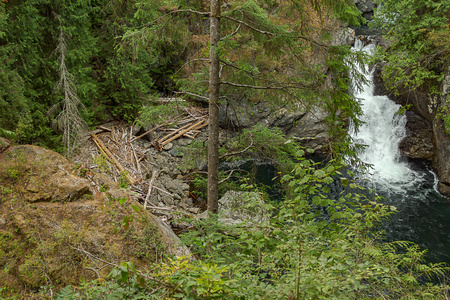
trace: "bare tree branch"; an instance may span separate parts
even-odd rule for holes
[[[201,99],[206,100],[206,102],[210,99],[207,97],[196,94],[190,92],[184,91],[175,91],[172,93],[180,94],[184,94],[193,96]]]
[[[239,24],[235,31],[231,33],[220,39],[220,41],[224,40],[235,35],[240,29],[242,25],[243,24]]]
[[[231,86],[243,88],[247,88],[259,90],[270,90],[268,89],[281,90],[285,91],[288,89],[297,88],[297,89],[306,87],[302,85],[284,85],[280,86],[279,83],[273,83],[266,86],[259,86],[251,85],[241,84],[225,81],[221,81],[221,84],[229,85]]]
[[[175,74],[176,74],[180,71],[186,66],[191,63],[198,61],[210,62],[209,61],[209,59],[205,58],[202,58],[198,59],[194,59],[187,62],[176,71]]]
[[[292,33],[291,32],[285,33],[276,33],[259,29],[251,25],[246,22],[229,16],[223,15],[222,14],[222,18],[228,19],[234,22],[236,22],[243,25],[252,30],[259,33],[274,37],[279,36],[283,36],[292,35]],[[328,48],[328,46],[319,42],[318,42],[311,38],[305,36],[295,35],[294,38],[301,39],[312,43],[324,48]]]
[[[250,149],[252,147],[253,147],[254,142],[251,136],[249,136],[249,137],[251,141],[250,145],[248,146],[244,149],[240,151],[239,151],[225,154],[221,156],[220,155],[220,159],[222,159],[226,157],[242,154],[243,153]]]

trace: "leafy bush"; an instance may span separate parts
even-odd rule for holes
[[[410,299],[445,299],[447,291],[446,285],[421,284],[419,278],[423,276],[444,276],[447,269],[440,264],[423,264],[425,253],[415,245],[407,242],[382,243],[383,234],[377,226],[396,211],[394,207],[383,204],[381,199],[343,176],[341,166],[333,162],[320,167],[312,161],[302,158],[296,163],[292,173],[283,177],[289,188],[289,195],[284,201],[277,204],[264,204],[270,219],[269,223],[230,225],[219,222],[215,215],[203,220],[190,220],[195,228],[182,236],[184,243],[189,246],[196,259],[186,258],[168,259],[151,267],[148,273],[138,271],[128,263],[121,264],[110,274],[115,281],[95,285],[91,284],[79,290],[82,296],[106,293],[96,299],[106,299],[112,295],[129,299],[316,299],[356,299],[361,298]],[[329,186],[334,183],[347,187],[337,197],[329,198]]]

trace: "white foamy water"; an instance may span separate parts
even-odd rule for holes
[[[361,91],[355,95],[361,102],[363,114],[361,118],[364,123],[356,133],[352,127],[350,133],[356,143],[368,146],[359,156],[362,161],[372,165],[371,175],[374,181],[379,184],[386,185],[398,191],[402,189],[398,184],[403,183],[407,185],[419,179],[409,167],[407,163],[402,161],[398,146],[400,142],[406,135],[406,116],[397,114],[401,106],[395,103],[385,96],[374,96],[373,72],[369,72],[366,77],[368,83],[364,85]],[[355,50],[361,50],[372,55],[375,46],[372,44],[365,46],[359,39],[355,44]],[[398,183],[394,186],[391,183]]]

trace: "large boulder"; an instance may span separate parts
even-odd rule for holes
[[[91,194],[89,182],[87,179],[79,177],[73,174],[73,166],[63,157],[57,153],[37,146],[18,146],[12,148],[5,153],[1,160],[0,177],[8,183],[15,183],[15,189],[20,194],[22,199],[31,203],[44,201],[63,202],[67,202],[81,198],[82,196]]]
[[[77,285],[82,281],[106,277],[113,265],[123,261],[133,261],[137,267],[144,271],[149,265],[163,254],[180,256],[189,254],[189,250],[181,245],[180,241],[170,228],[156,217],[143,209],[141,205],[131,198],[129,193],[121,189],[106,177],[98,174],[92,174],[82,166],[74,166],[60,155],[52,151],[34,146],[12,147],[0,155],[0,269],[0,286],[6,286],[22,299],[32,299],[41,286],[52,284],[57,287],[69,285]]]
[[[355,30],[349,27],[345,26],[341,26],[339,29],[333,32],[333,44],[336,45],[344,45],[353,46],[355,42],[356,36],[356,34]]]
[[[227,191],[223,197],[219,201],[219,221],[230,224],[238,224],[243,222],[247,222],[255,224],[261,223],[269,221],[270,213],[265,207],[265,203],[261,195],[255,192]]]

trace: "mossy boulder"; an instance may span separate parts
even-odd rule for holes
[[[266,207],[265,201],[259,193],[252,192],[235,191],[231,190],[226,192],[224,196],[219,201],[219,221],[229,224],[238,224],[243,222],[247,222],[255,224],[264,223],[268,222],[270,217],[270,212]]]
[[[171,255],[186,255],[190,252],[186,247],[182,247],[179,240],[170,228],[153,215],[147,212],[124,190],[118,194],[121,198],[112,197],[110,193],[99,191],[97,179],[103,177],[90,173],[81,167],[77,167],[55,152],[34,146],[12,147],[0,155],[0,289],[4,288],[0,297],[13,295],[21,299],[37,298],[40,287],[52,284],[56,289],[68,285],[77,285],[82,281],[105,278],[112,269],[112,265],[124,261],[133,261],[135,265],[143,271],[164,254]],[[121,190],[112,182],[108,182],[110,192]]]

